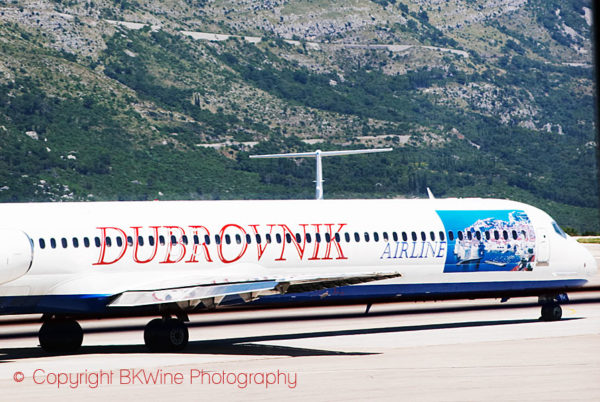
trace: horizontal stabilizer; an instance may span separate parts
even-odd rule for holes
[[[384,152],[388,152],[394,150],[391,148],[383,148],[379,149],[369,149],[349,150],[327,151],[321,151],[319,150],[310,152],[288,153],[273,154],[255,155],[250,155],[249,158],[287,158],[310,157],[315,157],[319,156],[322,157],[333,156],[350,155],[372,153]]]
[[[323,199],[323,184],[322,163],[321,161],[322,157],[348,155],[365,154],[369,153],[388,152],[394,150],[391,148],[382,148],[380,149],[368,149],[348,150],[326,151],[317,150],[310,152],[288,153],[256,155],[251,155],[250,158],[289,158],[310,157],[314,157],[316,160],[316,177],[315,181],[316,185],[315,192],[315,196],[317,200]]]

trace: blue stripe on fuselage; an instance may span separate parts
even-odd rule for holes
[[[432,298],[445,296],[454,298],[463,294],[467,296],[474,294],[497,293],[502,292],[513,293],[529,291],[556,289],[562,291],[571,288],[579,288],[588,282],[584,279],[575,279],[571,280],[523,281],[488,282],[435,283],[418,284],[355,285],[302,293],[264,296],[253,303],[262,304],[293,302],[314,302],[322,300],[333,301],[343,301],[377,299],[393,299],[397,300],[408,299],[408,300],[423,297]]]
[[[100,295],[53,295],[31,296],[4,296],[0,297],[0,314],[42,314],[46,313],[61,314],[82,314],[108,312],[107,306],[110,300],[111,295]]]
[[[357,285],[351,286],[346,286],[310,292],[265,296],[251,303],[255,305],[292,302],[345,301],[389,298],[396,300],[441,296],[456,297],[463,294],[467,296],[475,294],[528,291],[556,289],[562,291],[583,286],[588,282],[584,279],[566,280],[491,282],[436,283],[418,284]],[[117,310],[107,307],[113,295],[56,295],[34,296],[6,296],[0,297],[0,314],[97,314],[102,315]],[[225,304],[245,304],[239,297],[227,296]],[[137,309],[118,308],[121,311]]]

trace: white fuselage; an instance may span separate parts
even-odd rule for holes
[[[213,201],[58,203],[0,204],[1,228],[24,232],[33,242],[33,263],[23,276],[0,285],[0,306],[10,297],[77,295],[115,295],[125,291],[172,287],[266,278],[273,275],[364,272],[393,269],[401,273],[401,277],[380,282],[376,284],[544,281],[582,280],[596,271],[595,261],[582,246],[555,228],[552,219],[539,209],[513,201],[484,199],[433,199],[425,200]]]

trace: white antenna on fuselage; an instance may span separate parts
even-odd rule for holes
[[[428,186],[426,189],[427,190],[428,198],[431,199],[435,199],[435,197],[433,193],[432,192]]]
[[[251,155],[250,158],[286,158],[309,157],[316,157],[316,191],[315,196],[317,200],[323,200],[323,184],[322,165],[321,158],[327,156],[335,156],[357,154],[388,152],[394,150],[391,148],[382,148],[380,149],[369,149],[351,150],[329,151],[324,151],[318,150],[311,152],[289,153],[276,154],[258,155]]]

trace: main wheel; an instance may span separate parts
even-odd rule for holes
[[[177,351],[183,350],[187,346],[189,338],[189,333],[187,328],[184,322],[180,320],[176,319],[167,320],[166,327],[167,334],[169,338],[168,342],[170,350]]]
[[[549,304],[543,304],[541,311],[541,319],[544,321],[556,321],[561,319],[562,315],[562,309],[559,304],[555,303],[551,303]]]
[[[83,339],[83,330],[77,321],[70,319],[51,319],[42,323],[38,336],[40,345],[45,352],[56,353],[69,353],[77,351],[81,346]]]
[[[160,341],[159,336],[160,338],[160,332],[162,328],[163,324],[163,320],[159,318],[151,320],[145,327],[144,332],[144,341],[146,345],[151,351],[155,351],[159,349]]]
[[[145,328],[144,333],[144,341],[149,350],[153,352],[170,352],[183,350],[187,345],[189,338],[189,333],[187,328],[181,320],[170,318],[166,319],[155,319],[149,322]]]

